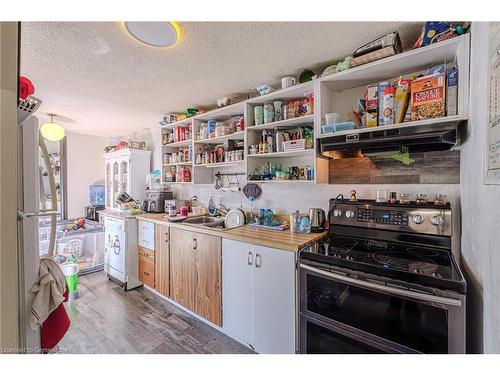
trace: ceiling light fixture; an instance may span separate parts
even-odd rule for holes
[[[53,117],[57,115],[52,114],[48,114],[50,118],[50,122],[45,123],[41,126],[40,131],[43,137],[48,140],[56,142],[61,140],[63,139],[65,135],[65,131],[63,127],[62,126],[58,124],[53,122]]]
[[[124,22],[124,26],[128,33],[137,40],[147,45],[155,47],[171,47],[176,45],[180,38],[180,28],[178,24],[174,22],[130,22]]]

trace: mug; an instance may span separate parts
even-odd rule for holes
[[[286,76],[281,79],[281,83],[282,89],[286,88],[291,87],[296,84],[296,80],[295,78],[290,76]]]

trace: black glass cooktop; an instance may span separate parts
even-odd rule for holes
[[[446,250],[429,247],[411,246],[407,244],[338,236],[332,237],[302,251],[299,257],[306,259],[361,271],[425,286],[454,290],[465,294],[466,284],[457,268],[450,252]]]

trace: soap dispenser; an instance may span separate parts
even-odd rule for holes
[[[211,197],[210,197],[208,205],[208,214],[211,216],[215,216],[217,213],[217,209],[215,205],[215,201],[213,196]]]

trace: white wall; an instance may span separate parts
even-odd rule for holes
[[[498,306],[500,299],[500,232],[499,228],[500,218],[500,185],[484,185],[485,172],[487,124],[488,39],[489,29],[488,23],[473,23],[472,28],[470,111],[467,139],[462,149],[461,160],[461,185],[460,189],[462,205],[462,261],[468,272],[469,302],[468,306],[469,348],[473,351],[483,351],[487,353],[500,353],[500,310]]]
[[[67,133],[66,138],[66,148],[67,152],[66,159],[67,166],[66,170],[67,176],[67,187],[66,185],[68,219],[80,217],[85,214],[84,209],[89,203],[89,185],[96,183],[104,183],[104,161],[103,156],[106,139],[102,137],[73,133]]]
[[[347,199],[352,189],[357,190],[358,198],[375,199],[376,189],[386,189],[387,191],[406,192],[414,199],[416,193],[426,193],[430,199],[437,193],[445,193],[453,208],[453,231],[455,235],[453,242],[454,253],[458,256],[459,252],[460,214],[459,185],[432,185],[428,184],[414,185],[338,185],[333,184],[311,185],[275,184],[261,184],[262,195],[254,204],[254,212],[260,208],[271,208],[275,213],[288,214],[298,209],[301,212],[308,212],[309,208],[321,208],[327,211],[329,199],[335,197],[341,192]],[[249,203],[242,192],[222,192],[214,189],[214,184],[200,185],[173,185],[175,198],[190,199],[193,195],[197,195],[201,204],[206,206],[211,196],[216,197],[216,205],[221,201],[227,208],[243,206],[244,210],[249,210]],[[158,159],[161,166],[161,137],[152,137],[155,143],[154,152],[154,160]]]

